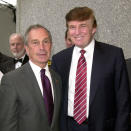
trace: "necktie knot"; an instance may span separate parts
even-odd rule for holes
[[[41,69],[41,71],[40,71],[42,76],[45,76],[45,69]]]
[[[84,55],[86,51],[84,50],[82,50],[80,51],[81,55]]]

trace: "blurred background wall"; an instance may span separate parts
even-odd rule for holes
[[[9,50],[9,44],[8,40],[9,42],[9,37],[11,33],[16,32],[16,25],[14,21],[14,15],[12,11],[13,10],[9,8],[5,5],[0,4],[0,52],[1,52],[7,55],[11,55],[10,51]]]
[[[97,40],[121,47],[123,48],[126,59],[127,58],[131,57],[131,0],[81,0],[83,1],[77,0],[18,0],[17,3],[17,15],[16,28],[17,32],[21,32],[23,34],[28,27],[29,25],[38,23],[43,25],[47,27],[51,32],[53,37],[53,54],[65,48],[65,44],[64,37],[66,28],[65,23],[65,18],[64,18],[67,12],[71,9],[77,6],[87,6],[93,9],[95,13],[97,19],[98,25],[98,29],[95,37],[96,37]]]

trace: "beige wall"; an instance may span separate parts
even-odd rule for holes
[[[9,36],[10,34],[16,31],[16,25],[13,21],[13,15],[12,10],[4,6],[4,7],[0,5],[0,52],[1,52],[7,55],[11,55],[10,51],[9,50],[9,41],[8,43]]]
[[[94,10],[95,12],[98,23],[98,28],[97,32],[96,37],[97,40],[109,43],[123,48],[125,56],[127,58],[131,57],[131,5],[131,1],[129,0],[18,0],[17,21],[17,31],[23,33],[23,35],[26,29],[29,25],[38,23],[43,25],[47,27],[51,32],[52,33],[54,46],[53,47],[53,54],[65,48],[64,34],[66,29],[65,24],[65,14],[72,8],[76,6],[88,6]]]

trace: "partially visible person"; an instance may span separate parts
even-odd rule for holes
[[[0,82],[1,84],[1,79],[3,75],[3,74],[0,70]]]
[[[14,71],[8,73],[4,75],[1,82],[0,91],[0,131],[60,131],[60,118],[61,96],[61,80],[58,74],[54,71],[48,67],[48,62],[51,53],[52,41],[50,32],[44,27],[40,25],[31,25],[27,30],[25,34],[25,41],[26,39],[25,46],[26,50],[29,57],[29,62],[24,65],[18,69]]]
[[[61,126],[61,131],[129,131],[129,130],[130,98],[129,84],[126,65],[122,49],[118,47],[104,43],[96,41],[94,37],[97,27],[97,22],[93,10],[87,7],[76,7],[68,12],[66,15],[66,23],[67,27],[71,40],[74,44],[74,46],[70,48],[64,50],[58,53],[52,57],[52,68],[57,72],[58,72],[62,79],[63,99],[62,103]]]
[[[2,67],[3,65],[2,71],[4,74],[8,72],[18,68],[22,66],[23,65],[28,62],[29,59],[26,53],[24,45],[24,39],[22,35],[18,33],[14,33],[10,35],[9,40],[10,50],[14,58],[14,59],[7,61],[4,63],[3,63]]]
[[[130,91],[131,89],[131,58],[130,58],[126,60],[127,67],[129,79],[130,85]]]
[[[0,52],[0,64],[1,64],[9,60],[12,60],[12,58],[8,56],[3,54],[3,53]]]
[[[71,40],[69,36],[68,30],[66,30],[65,35],[65,39],[66,47],[68,48],[73,46],[74,45]]]
[[[129,80],[130,90],[130,94],[131,92],[131,58],[127,58],[129,59],[126,59],[127,68]],[[131,99],[130,101],[130,131],[131,129]]]
[[[0,81],[3,75],[3,72],[1,72],[3,69],[4,67],[5,69],[5,67],[4,63],[8,61],[12,61],[14,59],[10,57],[6,55],[5,55],[0,52],[0,79]]]

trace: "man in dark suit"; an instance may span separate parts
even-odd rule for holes
[[[13,59],[10,57],[5,55],[0,52],[0,64],[1,64],[7,61]]]
[[[23,65],[28,62],[29,59],[26,53],[24,45],[24,39],[22,35],[18,33],[14,33],[10,35],[9,40],[10,50],[14,58],[15,59],[11,59],[5,62],[1,65],[2,69],[2,71],[4,74],[8,72],[18,68],[22,66]]]
[[[3,72],[1,72],[3,68],[4,64],[2,63],[6,63],[4,62],[12,60],[14,59],[10,57],[5,55],[0,52],[0,81],[1,83],[1,79],[3,75]]]
[[[56,72],[49,68],[47,64],[50,56],[51,48],[52,44],[50,32],[44,27],[40,25],[31,25],[27,30],[25,34],[26,42],[26,50],[29,57],[30,61],[18,69],[14,71],[8,73],[4,75],[1,82],[0,91],[0,131],[60,131],[60,124],[59,126],[60,121],[61,89],[61,80],[59,76]]]
[[[126,61],[128,73],[130,84],[130,91],[131,89],[131,58],[127,59]]]
[[[129,80],[130,90],[130,94],[131,92],[131,58],[130,58],[126,60],[127,67]],[[130,108],[130,131],[131,129],[131,106]],[[131,105],[131,99],[130,101],[130,107]]]
[[[52,68],[59,73],[62,79],[63,97],[62,106],[61,125],[62,131],[128,131],[129,121],[129,89],[126,66],[123,54],[122,49],[114,46],[99,42],[94,40],[94,35],[96,31],[97,25],[93,10],[87,7],[76,7],[67,13],[66,18],[66,22],[68,30],[71,40],[75,46],[71,47],[60,52],[52,57]]]

